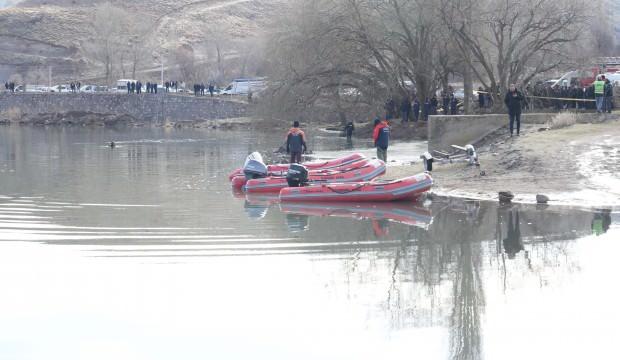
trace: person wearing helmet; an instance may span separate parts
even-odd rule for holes
[[[286,142],[286,148],[287,154],[290,154],[290,163],[301,163],[301,154],[307,151],[305,135],[303,131],[299,127],[300,125],[298,121],[294,121],[293,126],[287,133]]]

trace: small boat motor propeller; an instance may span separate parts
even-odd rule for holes
[[[302,165],[298,164],[291,164],[287,173],[286,179],[289,187],[300,187],[306,185],[308,182],[308,171],[306,167]]]

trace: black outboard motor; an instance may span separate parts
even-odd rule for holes
[[[308,181],[308,171],[306,167],[302,165],[298,164],[291,164],[288,170],[286,178],[288,183],[289,187],[300,187],[306,185]]]
[[[268,174],[268,170],[262,158],[261,154],[257,152],[253,152],[247,157],[243,168],[243,172],[247,180],[266,177]]]

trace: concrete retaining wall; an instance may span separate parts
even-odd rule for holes
[[[0,112],[13,108],[18,108],[24,114],[60,113],[71,111],[80,111],[107,114],[130,115],[139,120],[147,122],[180,121],[195,121],[242,117],[250,115],[247,104],[218,98],[182,96],[169,94],[105,94],[71,93],[55,94],[43,93],[39,94],[23,93],[0,93]]]
[[[428,127],[428,147],[429,151],[438,150],[449,150],[452,144],[464,146],[464,145],[474,143],[502,127],[508,125],[509,119],[507,114],[489,114],[485,115],[460,115],[446,116],[440,115],[434,116],[430,116]],[[546,124],[556,113],[534,113],[532,114],[522,114],[522,123],[531,124]]]

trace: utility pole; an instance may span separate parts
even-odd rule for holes
[[[164,79],[164,62],[163,55],[160,55],[161,59],[161,84],[163,87]]]
[[[48,68],[48,92],[52,85],[52,68],[50,65]]]

